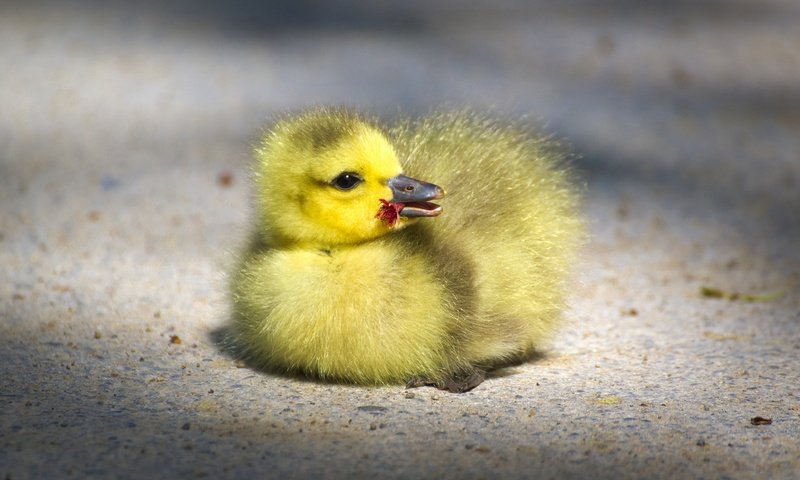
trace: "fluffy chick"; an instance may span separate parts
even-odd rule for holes
[[[555,331],[564,302],[566,281],[584,230],[578,211],[578,196],[563,165],[563,154],[548,141],[514,125],[471,112],[440,113],[417,121],[405,120],[387,128],[348,110],[320,108],[278,122],[257,147],[255,177],[258,214],[258,240],[246,251],[241,268],[234,276],[234,340],[252,364],[265,369],[300,373],[323,379],[363,384],[406,383],[411,386],[432,385],[453,391],[466,391],[480,383],[486,370],[526,358]],[[448,189],[442,207],[430,202],[444,196],[443,188],[410,177],[423,178]],[[381,206],[391,199],[390,212]]]

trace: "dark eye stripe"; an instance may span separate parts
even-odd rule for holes
[[[344,191],[350,190],[354,188],[359,184],[363,182],[362,177],[355,173],[351,172],[343,172],[334,179],[331,184],[338,189]]]

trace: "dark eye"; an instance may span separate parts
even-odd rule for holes
[[[346,191],[352,189],[363,181],[363,180],[358,174],[350,172],[344,172],[339,175],[331,182],[333,186],[341,190]]]

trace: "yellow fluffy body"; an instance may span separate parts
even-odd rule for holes
[[[523,358],[541,345],[556,328],[564,300],[567,276],[584,233],[575,190],[561,164],[563,156],[546,140],[508,123],[467,112],[436,114],[418,121],[406,121],[384,128],[344,110],[318,109],[278,122],[256,151],[258,161],[255,174],[259,238],[245,253],[242,269],[234,275],[234,340],[253,363],[266,369],[301,373],[320,378],[364,384],[400,383],[416,377],[438,382]],[[385,182],[400,173],[441,185],[449,194],[440,202],[444,211],[438,218],[402,219],[393,229],[375,217],[381,198],[389,200],[393,194]],[[331,188],[330,180],[343,171],[360,172],[365,182],[347,193]]]

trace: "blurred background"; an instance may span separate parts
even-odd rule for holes
[[[109,169],[155,162],[166,166],[206,164],[239,165],[249,160],[249,145],[274,112],[322,103],[346,104],[390,118],[399,112],[424,113],[435,107],[469,104],[525,116],[572,142],[591,174],[634,177],[691,195],[690,210],[712,201],[719,207],[764,209],[758,235],[798,232],[798,216],[791,210],[798,200],[800,76],[798,5],[792,0],[615,1],[459,2],[436,0],[423,2],[309,1],[237,2],[2,2],[2,74],[0,81],[1,128],[4,170],[23,158],[27,170],[83,168],[102,165]]]
[[[0,350],[0,473],[7,479],[65,476],[241,475],[340,476],[365,475],[458,477],[548,475],[646,476],[707,475],[792,477],[798,467],[800,320],[800,5],[796,0],[428,1],[13,1],[0,2]],[[424,391],[411,403],[399,389],[357,389],[278,379],[240,369],[214,344],[213,333],[227,321],[226,270],[246,233],[251,212],[247,176],[251,147],[274,114],[323,103],[348,105],[386,118],[468,105],[520,117],[571,143],[586,189],[585,209],[592,231],[566,330],[549,358],[460,398]],[[700,288],[710,286],[725,294],[768,295],[763,303],[704,298]],[[761,413],[777,418],[769,431],[753,429],[747,419]],[[350,457],[367,449],[375,455],[354,463]],[[358,433],[344,431],[349,417]]]

